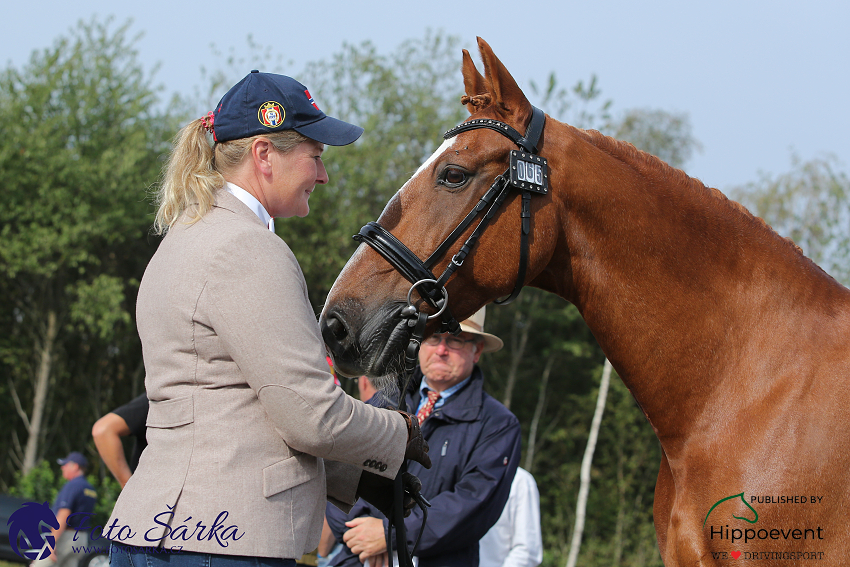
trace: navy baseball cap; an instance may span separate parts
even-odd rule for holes
[[[57,459],[57,464],[64,465],[70,462],[74,462],[83,468],[88,468],[88,462],[86,458],[79,452],[70,452],[66,458],[62,459]]]
[[[356,141],[363,132],[363,128],[326,115],[321,111],[304,85],[290,77],[253,70],[223,96],[214,113],[213,137],[216,142],[222,142],[291,129],[315,141],[334,146],[343,146]]]

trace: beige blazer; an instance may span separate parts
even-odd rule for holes
[[[232,555],[298,558],[318,545],[327,498],[346,510],[353,503],[361,469],[393,478],[401,465],[408,435],[404,419],[395,412],[373,408],[349,397],[333,383],[325,358],[323,343],[299,265],[284,241],[267,229],[254,213],[231,194],[221,191],[212,210],[194,225],[176,224],[164,238],[146,270],[138,293],[137,320],[146,370],[146,389],[150,402],[146,447],[137,469],[120,496],[104,533],[116,543]]]

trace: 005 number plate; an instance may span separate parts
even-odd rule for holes
[[[547,160],[540,156],[517,150],[512,150],[510,156],[510,181],[511,185],[519,189],[532,191],[538,193],[544,194],[548,193],[549,183],[549,174]]]

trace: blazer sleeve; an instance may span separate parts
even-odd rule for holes
[[[295,450],[329,460],[354,465],[389,478],[395,476],[402,462],[407,440],[407,429],[404,419],[395,412],[370,407],[351,397],[335,386],[325,360],[325,353],[316,318],[309,303],[305,281],[294,255],[280,238],[268,231],[246,229],[217,247],[214,257],[215,273],[209,277],[199,300],[224,348],[241,370],[249,386],[254,390],[277,431],[288,445]]]

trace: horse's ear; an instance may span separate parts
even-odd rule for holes
[[[467,97],[473,97],[488,92],[488,86],[485,78],[478,71],[468,51],[463,48],[463,56],[462,73],[464,80],[465,93]],[[476,106],[471,103],[466,103],[466,106],[471,115],[475,112]]]
[[[531,113],[531,105],[511,75],[501,61],[496,57],[491,48],[482,38],[478,37],[477,39],[485,70],[486,80],[490,85],[496,111],[504,117],[513,116],[517,122],[523,122]]]

